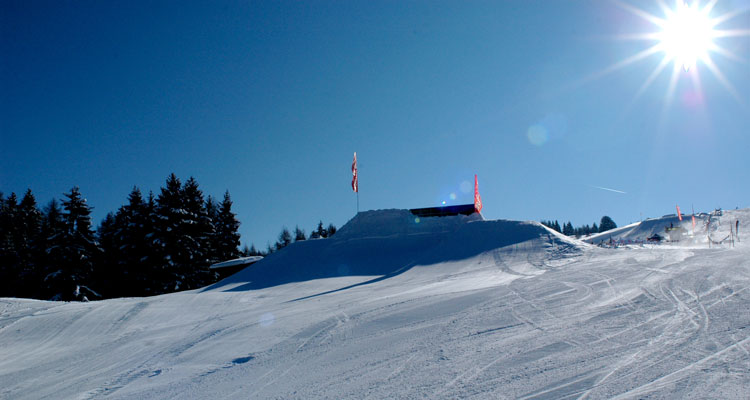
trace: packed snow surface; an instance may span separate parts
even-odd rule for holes
[[[154,297],[119,299],[88,303],[66,303],[0,298],[0,399],[171,398],[487,398],[746,398],[750,372],[750,236],[750,210],[725,211],[716,222],[716,232],[739,219],[740,241],[711,246],[686,240],[660,245],[627,245],[616,248],[601,248],[570,239],[533,222],[483,221],[479,215],[417,219],[406,210],[362,212],[330,238],[297,242],[209,288]]]

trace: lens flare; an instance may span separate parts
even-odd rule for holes
[[[530,143],[536,146],[542,146],[548,141],[549,137],[547,129],[541,125],[535,124],[528,128],[527,133],[527,137]]]
[[[269,312],[270,313],[265,313],[260,317],[259,322],[262,327],[268,327],[272,325],[275,321],[275,317],[274,314]]]

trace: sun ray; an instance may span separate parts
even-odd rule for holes
[[[651,47],[646,49],[608,67],[599,73],[595,75],[597,79],[598,78],[618,70],[629,65],[646,58],[661,51],[662,49],[660,44],[656,44]]]
[[[618,0],[615,0],[614,3],[626,10],[658,26],[663,26],[666,20],[653,15],[649,13],[638,8]]]
[[[750,6],[745,8],[736,10],[711,19],[712,25],[715,26],[719,25],[727,21],[732,19],[737,16],[747,12],[750,10]]]
[[[667,56],[665,56],[660,63],[652,72],[642,86],[640,87],[633,100],[633,102],[639,98],[655,80],[667,66],[672,60]]]
[[[669,86],[667,90],[663,112],[665,114],[667,110],[671,105],[673,101],[677,82],[679,77],[681,66],[674,62],[673,67],[672,74],[670,78]]]
[[[627,66],[648,57],[661,51],[659,43],[651,47],[640,52],[626,59],[609,66],[599,72],[595,72],[588,76],[582,78],[567,85],[568,88],[580,86],[581,85],[598,79],[610,74]]]
[[[659,39],[659,32],[651,32],[649,33],[645,33],[623,34],[619,34],[614,37],[615,39],[625,41],[655,41]]]
[[[718,1],[719,0],[712,0],[708,2],[701,11],[705,14],[703,15],[709,15],[711,11],[714,7]]]
[[[747,60],[740,57],[728,50],[720,46],[714,44],[709,50],[712,52],[719,54],[729,59],[731,59],[740,63],[748,64]]]
[[[746,36],[750,36],[750,29],[733,29],[729,30],[713,30],[713,37],[716,38],[731,37]]]
[[[711,58],[707,55],[702,61],[712,73],[719,81],[733,96],[739,103],[744,105],[744,103],[738,92],[736,90],[731,84],[726,77],[718,68]]]
[[[694,87],[696,91],[701,97],[701,100],[703,97],[703,92],[702,83],[699,72],[696,68],[695,70],[694,70],[690,73],[690,77]]]

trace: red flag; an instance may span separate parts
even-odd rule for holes
[[[478,189],[478,179],[476,174],[475,177],[475,182],[474,201],[475,209],[478,213],[481,212],[482,206],[481,198]]]
[[[352,183],[352,188],[354,192],[358,192],[358,184],[357,163],[357,156],[355,151],[352,166],[352,176],[353,174]]]
[[[682,221],[682,218],[679,206],[677,204],[676,208],[679,221]]]

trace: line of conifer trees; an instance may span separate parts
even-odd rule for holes
[[[90,208],[77,186],[71,189],[60,203],[54,198],[43,210],[39,209],[31,190],[27,190],[20,202],[14,193],[6,198],[0,192],[0,297],[5,296],[60,300],[81,300],[130,296],[145,296],[201,287],[217,281],[217,274],[208,268],[213,263],[238,257],[240,241],[238,230],[240,224],[232,210],[232,203],[228,190],[220,203],[210,196],[205,198],[195,179],[191,177],[184,184],[172,173],[156,197],[151,192],[145,198],[136,186],[128,196],[128,203],[106,217],[95,232],[92,227]]]
[[[556,231],[568,236],[574,236],[579,237],[607,231],[616,228],[617,226],[613,220],[608,216],[603,216],[598,226],[595,221],[592,226],[586,225],[574,228],[570,220],[561,227],[558,221],[545,220],[539,221],[544,225]]]
[[[303,241],[310,239],[322,239],[327,238],[335,234],[337,230],[336,226],[334,224],[330,224],[326,227],[322,226],[324,222],[320,221],[316,228],[315,228],[308,237],[304,230],[296,226],[293,234],[288,228],[283,227],[278,237],[278,240],[273,244],[268,243],[265,251],[258,251],[254,245],[254,243],[249,249],[246,244],[241,253],[244,256],[251,256],[260,255],[265,256],[282,249],[293,242]]]

